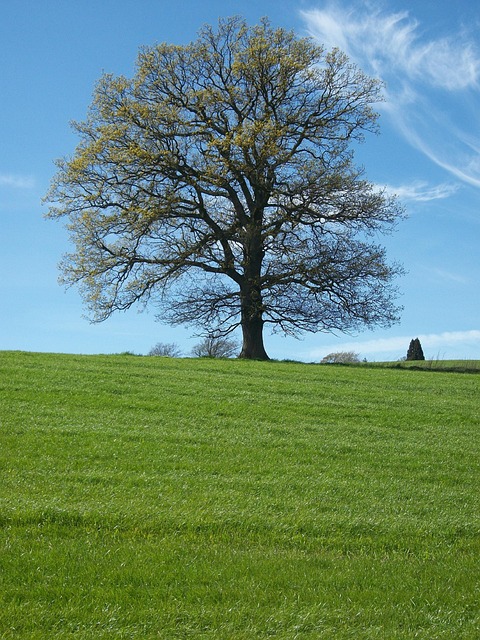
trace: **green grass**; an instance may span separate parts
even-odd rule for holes
[[[239,639],[425,639],[480,639],[480,424],[480,376],[380,368],[118,356],[72,356],[2,352],[0,362],[0,638],[5,639]]]
[[[448,372],[465,373],[480,373],[480,360],[449,360],[433,359],[435,360],[411,361],[387,362],[361,364],[364,366],[371,366],[419,370]]]

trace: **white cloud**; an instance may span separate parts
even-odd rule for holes
[[[459,187],[454,184],[444,183],[433,186],[429,186],[427,182],[423,181],[415,181],[411,183],[397,186],[385,185],[385,188],[388,193],[397,195],[403,201],[408,201],[425,202],[435,200],[448,198],[458,191]]]
[[[461,181],[476,187],[480,187],[480,163],[477,152],[471,144],[464,143],[461,131],[456,134],[454,125],[444,122],[445,118],[432,105],[429,118],[427,108],[415,114],[415,118],[409,117],[408,109],[401,110],[399,104],[397,109],[391,111],[392,118],[397,127],[411,145],[419,150],[434,163],[442,168]],[[474,128],[476,120],[467,118]],[[480,130],[478,134],[480,143]]]
[[[416,63],[416,74],[419,78],[424,74],[435,85],[450,90],[460,90],[471,87],[475,89],[478,85],[480,62],[477,53],[471,43],[462,43],[457,40],[445,39],[430,42],[418,49]]]
[[[332,352],[344,352],[353,351],[357,353],[365,354],[401,351],[406,350],[405,343],[408,346],[410,338],[400,336],[398,337],[371,339],[366,341],[352,341],[336,344],[327,345],[318,349],[313,349],[309,354],[312,359],[319,359]]]
[[[0,186],[4,186],[17,189],[32,189],[35,185],[35,181],[32,177],[10,174],[0,174]]]
[[[467,87],[477,87],[480,74],[480,59],[473,44],[457,33],[449,38],[440,38],[423,42],[421,38],[421,30],[419,22],[410,16],[408,12],[385,14],[378,9],[369,7],[362,12],[344,8],[339,4],[332,4],[325,10],[315,9],[301,12],[310,33],[329,48],[337,46],[343,50],[353,59],[382,76],[395,74],[412,79],[421,79],[422,83],[428,82],[432,85],[449,90],[463,89]]]
[[[474,186],[480,187],[480,164],[478,159],[480,144],[480,124],[478,119],[480,75],[480,50],[472,38],[452,25],[452,35],[448,37],[426,38],[424,27],[408,12],[384,12],[372,1],[355,10],[340,3],[332,3],[323,9],[314,9],[302,12],[309,34],[329,48],[337,45],[366,72],[382,79],[386,85],[386,103],[380,107],[410,144],[427,156],[430,160],[457,178]]]
[[[352,351],[359,353],[363,356],[367,356],[373,354],[388,354],[394,353],[399,356],[405,354],[412,337],[418,337],[424,350],[429,349],[437,350],[458,347],[463,347],[467,348],[472,345],[480,346],[480,330],[445,332],[437,334],[421,334],[417,336],[398,336],[386,338],[381,338],[362,341],[353,341],[337,344],[333,344],[313,350],[308,354],[311,359],[320,359],[331,352],[348,351]]]
[[[427,269],[437,280],[446,281],[452,282],[456,284],[466,284],[470,281],[464,276],[441,268],[432,267]]]

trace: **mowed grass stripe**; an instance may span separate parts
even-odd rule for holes
[[[286,363],[174,359],[119,356],[78,356],[0,352],[0,525],[0,638],[269,638],[480,638],[479,591],[480,548],[479,469],[480,377],[473,375]]]

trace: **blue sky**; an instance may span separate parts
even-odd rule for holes
[[[60,223],[44,220],[45,207],[40,203],[55,172],[54,160],[73,153],[77,140],[68,122],[83,119],[91,100],[93,87],[103,72],[132,75],[138,48],[160,42],[189,43],[203,23],[215,24],[220,16],[243,15],[251,24],[268,15],[272,23],[315,38],[328,47],[339,46],[366,72],[386,81],[385,102],[379,106],[381,135],[368,137],[355,156],[371,181],[398,193],[409,215],[394,235],[384,238],[391,259],[402,262],[408,273],[398,281],[404,308],[401,323],[389,329],[365,332],[356,335],[306,334],[302,340],[266,335],[266,346],[270,357],[315,361],[332,351],[353,350],[369,360],[395,360],[405,355],[410,339],[419,336],[427,358],[480,358],[480,259],[480,9],[470,0],[419,0],[415,3],[399,0],[381,2],[257,0],[253,2],[178,0],[18,0],[2,3],[0,18],[0,349],[80,353],[148,352],[157,342],[176,342],[187,354],[198,340],[190,329],[172,328],[155,322],[155,311],[130,310],[96,326],[87,322],[78,292],[59,287],[57,263],[69,247],[67,235]]]

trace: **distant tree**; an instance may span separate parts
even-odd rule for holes
[[[238,344],[233,340],[223,336],[212,335],[206,337],[199,343],[192,348],[192,355],[196,357],[225,358],[229,358],[235,356],[239,348]]]
[[[163,343],[159,342],[149,351],[148,356],[159,356],[176,358],[182,355],[181,351],[177,344],[173,343]]]
[[[411,340],[407,353],[406,360],[408,361],[425,360],[423,350],[420,342],[418,338],[416,338]]]
[[[321,361],[321,363],[335,364],[351,364],[360,362],[359,354],[352,351],[347,352],[337,352],[331,353],[324,357]]]
[[[72,158],[58,161],[59,170],[47,199],[51,202],[50,218],[65,217],[76,249],[62,263],[64,284],[78,284],[95,322],[139,303],[153,303],[171,324],[193,324],[226,335],[240,326],[243,340],[240,358],[268,359],[262,336],[266,325],[291,336],[307,331],[346,331],[365,326],[389,326],[399,318],[392,281],[402,270],[387,261],[385,249],[377,244],[378,233],[390,231],[404,214],[396,199],[364,178],[363,170],[353,164],[353,149],[366,133],[378,131],[375,106],[382,98],[381,82],[364,74],[338,49],[328,50],[287,30],[272,28],[266,19],[252,28],[237,17],[220,21],[218,29],[203,27],[197,40],[186,45],[158,44],[141,50],[133,79],[104,75],[97,85],[87,120],[73,124],[81,140]]]

